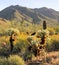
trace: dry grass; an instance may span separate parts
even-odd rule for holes
[[[51,52],[47,54],[48,57],[59,56],[59,52],[54,51],[56,52]]]
[[[34,64],[34,62],[30,62],[32,63],[27,65],[35,65],[33,64],[38,65],[59,65],[59,52],[49,52],[48,54],[47,52],[46,58],[46,62],[42,63],[44,64],[40,63],[42,64],[37,64],[37,60],[36,59]],[[42,61],[43,61],[43,60],[42,59]]]
[[[49,62],[46,62],[52,65],[59,65],[59,51],[57,52],[51,52],[47,54],[47,61]],[[47,65],[48,65],[48,64],[47,63]]]

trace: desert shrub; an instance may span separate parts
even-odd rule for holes
[[[7,59],[3,57],[4,58],[0,57],[0,65],[8,65],[7,60]]]
[[[47,41],[46,46],[46,51],[49,51],[47,52],[51,51],[51,45],[52,41]]]
[[[24,53],[28,46],[28,42],[25,40],[19,39],[14,46],[13,53],[17,53],[21,52],[22,53],[23,52]]]
[[[59,41],[55,40],[51,40],[50,42],[47,42],[46,49],[48,51],[59,51]]]
[[[46,57],[46,62],[49,63],[53,60],[52,59],[51,57]]]
[[[3,57],[0,57],[0,65],[25,65],[24,61],[23,60],[20,56],[15,55],[11,55],[11,56],[7,58]]]
[[[25,61],[32,60],[32,57],[35,55],[33,53],[27,50],[26,51],[24,54],[24,57],[23,57]]]
[[[11,55],[8,59],[8,65],[25,65],[24,61],[23,60],[20,56],[15,55]]]
[[[16,54],[14,53],[18,54],[20,51],[22,56],[22,53],[23,55],[28,46],[28,42],[25,40],[19,39],[16,43],[15,45],[14,43],[14,47],[12,53]],[[10,42],[6,43],[7,42],[4,42],[0,43],[0,56],[6,56],[10,55]]]
[[[0,55],[3,56],[8,56],[9,55],[8,51],[9,52],[6,48],[2,48],[1,50],[0,48]]]
[[[51,50],[54,51],[59,51],[59,41],[55,40],[53,40],[51,46]]]
[[[10,53],[10,48],[9,44],[8,44],[4,42],[2,43],[0,43],[0,56],[8,56]]]
[[[48,28],[49,32],[50,35],[54,35],[55,33],[55,29],[53,28]]]

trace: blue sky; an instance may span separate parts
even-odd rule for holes
[[[35,8],[46,7],[54,9],[58,11],[59,11],[59,0],[0,0],[0,10],[1,10],[11,5],[18,5],[31,8]]]

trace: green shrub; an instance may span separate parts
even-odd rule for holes
[[[53,40],[51,46],[51,50],[54,51],[59,51],[59,41],[55,40]]]
[[[59,41],[55,40],[51,40],[50,42],[47,42],[46,49],[48,51],[59,51]]]
[[[0,56],[8,56],[10,53],[10,48],[9,44],[5,43],[7,44],[3,44],[6,42],[2,43],[0,43]]]
[[[49,63],[53,60],[52,59],[51,57],[46,57],[46,62]]]
[[[11,55],[11,56],[7,58],[3,57],[0,57],[0,65],[25,65],[24,61],[23,60],[20,56],[15,55]]]
[[[9,65],[25,65],[25,64],[22,58],[16,55],[11,55],[8,59],[8,61]]]
[[[24,54],[24,59],[25,61],[32,60],[32,58],[34,54],[30,52],[27,50],[26,51]]]
[[[51,47],[52,41],[50,38],[47,38],[46,43],[46,51],[49,51],[47,52],[51,51]]]
[[[6,58],[2,57],[0,57],[0,65],[8,65],[8,62]]]
[[[28,42],[25,40],[20,40],[22,39],[18,40],[18,41],[14,46],[13,53],[17,53],[22,52],[24,53],[28,46]]]

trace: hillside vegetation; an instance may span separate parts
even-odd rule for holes
[[[39,8],[37,8],[33,9],[17,5],[15,6],[11,6],[6,8],[1,11],[0,12],[0,65],[25,65],[25,64],[27,65],[31,65],[30,62],[33,65],[36,65],[32,63],[35,62],[34,61],[37,63],[37,61],[41,62],[41,64],[39,65],[43,65],[45,63],[45,65],[59,65],[59,12],[49,8],[44,7],[42,8],[37,9]],[[39,48],[39,56],[35,56],[35,49],[37,52],[38,47],[37,49],[37,45]],[[45,44],[41,46],[41,40],[42,42],[44,41],[47,44]],[[43,47],[43,51],[42,53],[40,52],[42,49]],[[44,25],[42,24],[44,20],[44,23],[45,21]],[[31,43],[28,41],[31,41],[32,44],[28,44]],[[46,32],[47,34],[45,37]],[[46,53],[46,58],[44,56],[45,56]],[[45,62],[45,58],[46,60],[46,62]],[[40,58],[41,55],[41,60]],[[47,26],[46,25],[47,22]],[[45,28],[47,27],[47,29]],[[43,41],[42,40],[43,39],[44,39]],[[33,49],[32,47],[33,45]],[[38,43],[40,44],[37,44]]]

